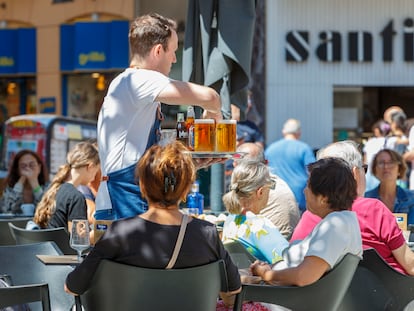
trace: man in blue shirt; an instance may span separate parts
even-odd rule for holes
[[[289,186],[293,192],[299,205],[301,212],[306,211],[306,205],[304,191],[308,178],[307,165],[315,161],[315,156],[313,150],[307,144],[300,140],[301,134],[301,125],[299,120],[293,119],[288,119],[285,123],[282,132],[284,137],[268,146],[265,151],[265,156],[273,173],[281,177]]]

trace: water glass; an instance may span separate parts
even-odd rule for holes
[[[72,220],[72,227],[70,239],[70,247],[77,251],[78,256],[77,257],[79,262],[83,261],[82,260],[82,252],[90,247],[89,229],[89,225],[88,220],[84,219],[76,219]]]

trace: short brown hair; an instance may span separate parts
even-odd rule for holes
[[[381,153],[388,153],[392,161],[398,164],[398,169],[399,173],[398,178],[404,178],[406,174],[408,168],[406,163],[401,155],[397,152],[393,150],[389,149],[382,149],[375,155],[372,161],[372,174],[376,177],[377,177],[377,173],[378,157]]]
[[[165,207],[177,204],[187,195],[196,176],[196,169],[191,156],[187,151],[186,147],[177,140],[172,143],[164,146],[155,145],[148,149],[138,162],[135,175],[139,180],[143,197],[150,202],[157,203]]]
[[[172,31],[176,31],[177,25],[175,21],[155,13],[144,15],[137,18],[131,23],[129,33],[129,40],[131,52],[132,55],[136,54],[140,57],[146,57],[154,45],[161,44],[164,50],[168,50],[168,41],[172,34]]]

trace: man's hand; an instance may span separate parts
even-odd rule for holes
[[[221,163],[223,164],[224,163],[229,159],[225,158],[193,158],[193,160],[197,170],[201,169],[202,168],[206,168],[214,164]]]

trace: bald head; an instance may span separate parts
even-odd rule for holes
[[[401,107],[397,106],[391,106],[385,110],[383,117],[384,120],[390,124],[391,124],[392,120],[392,115],[397,112],[403,112],[403,109]]]
[[[238,146],[237,148],[237,152],[241,152],[246,153],[242,159],[234,159],[233,163],[234,168],[239,162],[244,160],[255,161],[263,163],[265,163],[264,151],[263,147],[258,144],[249,142],[250,143],[244,143]]]

